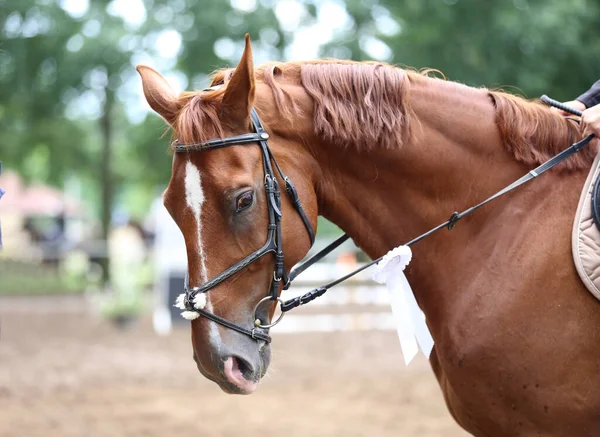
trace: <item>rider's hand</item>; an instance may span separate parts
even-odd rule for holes
[[[589,108],[585,110],[582,115],[580,125],[581,132],[586,136],[593,133],[596,137],[600,138],[600,104]]]
[[[576,109],[582,111],[586,110],[586,106],[581,102],[577,100],[573,100],[573,101],[564,102],[563,104],[574,109]],[[563,111],[559,108],[553,107],[552,109],[562,114],[560,115],[566,116],[573,115],[573,114]]]

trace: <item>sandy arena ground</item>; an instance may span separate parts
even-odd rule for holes
[[[217,386],[200,376],[192,360],[188,328],[178,329],[167,338],[154,335],[149,320],[143,320],[129,331],[120,331],[104,321],[85,313],[83,304],[57,305],[45,311],[47,301],[35,305],[0,298],[1,331],[0,346],[0,437],[43,437],[206,436],[214,437],[325,436],[466,437],[447,412],[439,389],[427,362],[421,357],[405,368],[395,332],[368,332],[313,334],[274,334],[274,357],[270,372],[255,394],[246,397],[225,395]],[[34,314],[25,311],[34,308]]]

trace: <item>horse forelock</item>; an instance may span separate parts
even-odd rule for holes
[[[215,135],[222,138],[224,136],[223,129],[219,116],[220,102],[224,91],[220,89],[201,92],[186,92],[181,94],[178,99],[180,110],[173,127],[178,140],[182,143],[192,143],[205,141],[214,137]]]

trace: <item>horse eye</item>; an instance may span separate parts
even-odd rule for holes
[[[244,210],[249,207],[253,204],[254,196],[253,192],[249,191],[244,193],[239,196],[238,197],[236,201],[236,213],[238,213]]]

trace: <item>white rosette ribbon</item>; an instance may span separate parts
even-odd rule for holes
[[[411,260],[412,254],[410,247],[406,246],[400,246],[389,251],[375,267],[372,279],[381,284],[386,284],[390,297],[392,312],[394,317],[402,351],[407,366],[417,354],[419,346],[424,354],[428,359],[434,343],[430,332],[425,322],[425,317],[417,303],[409,283],[404,274],[404,270]]]

